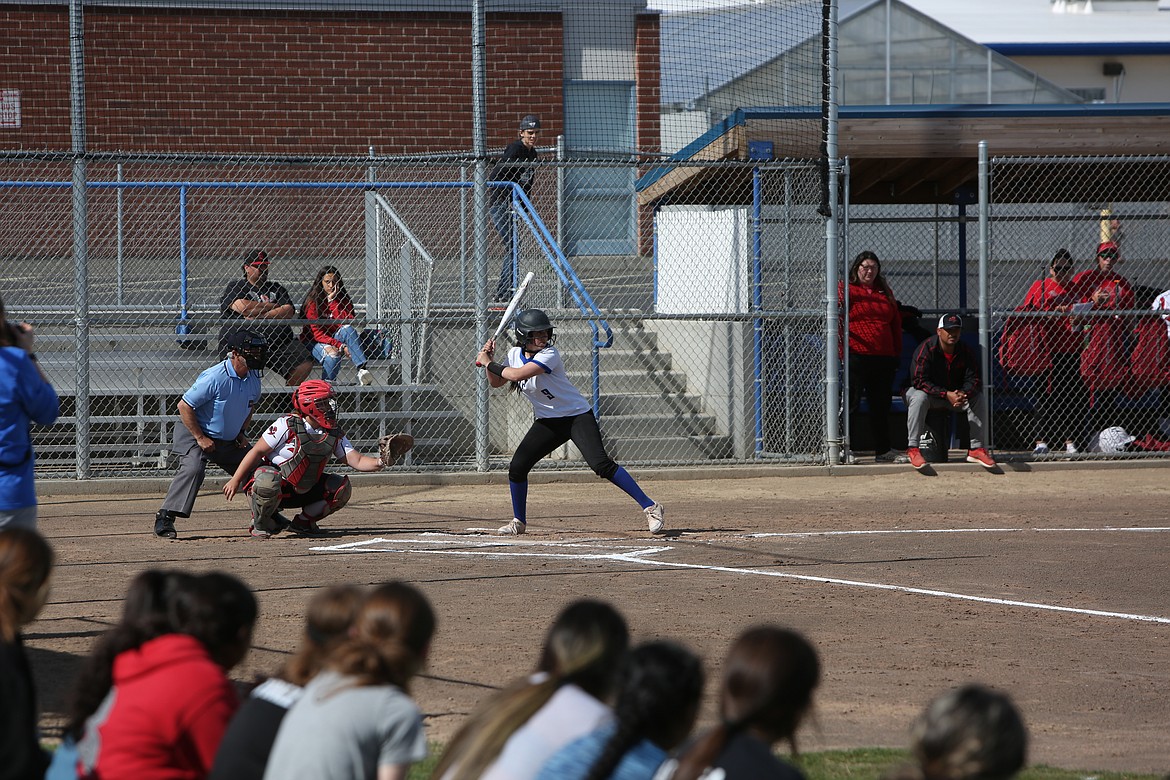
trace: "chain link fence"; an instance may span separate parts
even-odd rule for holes
[[[1121,156],[1104,158],[993,158],[991,162],[990,306],[997,386],[1004,407],[996,419],[996,445],[1035,454],[1037,458],[1140,456],[1166,451],[1170,435],[1170,342],[1162,316],[1169,304],[1159,297],[1170,284],[1166,263],[1170,224],[1165,181],[1170,158]],[[1035,192],[1072,194],[1067,202],[1035,202]]]
[[[494,305],[480,311],[504,270],[510,285],[530,270],[534,275],[523,304],[551,312],[571,379],[594,401],[614,457],[629,464],[738,463],[764,458],[820,460],[823,447],[824,265],[806,250],[822,237],[819,169],[804,163],[742,168],[760,182],[754,204],[721,208],[680,205],[640,214],[629,201],[631,226],[650,225],[649,238],[631,232],[631,245],[657,247],[657,254],[563,254],[563,184],[571,176],[612,178],[616,163],[542,162],[529,195],[514,197],[515,253],[486,225],[487,258],[482,272],[475,263],[474,200],[469,161],[422,164],[375,157],[313,160],[128,157],[89,163],[84,267],[75,263],[70,162],[55,155],[7,154],[0,162],[0,253],[4,258],[5,301],[11,316],[35,323],[42,364],[64,401],[59,423],[36,434],[40,472],[98,477],[168,473],[174,466],[169,450],[178,400],[200,371],[221,359],[220,331],[242,324],[222,318],[225,288],[243,277],[243,259],[262,249],[272,262],[268,277],[284,286],[296,307],[296,318],[276,326],[299,338],[321,320],[305,320],[304,303],[311,283],[323,268],[336,268],[352,300],[375,384],[359,385],[353,366],[344,363],[334,384],[341,397],[341,420],[356,445],[369,451],[386,431],[408,430],[418,444],[401,469],[502,468],[531,418],[529,405],[513,393],[478,396],[473,357],[479,326],[493,329],[501,313]],[[282,376],[268,370],[257,422],[289,411],[289,391]],[[546,468],[580,468],[580,455],[567,446]],[[479,425],[487,428],[486,452],[475,441]]]

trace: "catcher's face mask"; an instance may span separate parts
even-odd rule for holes
[[[308,413],[312,421],[320,427],[327,428],[331,428],[335,427],[337,420],[337,403],[335,397],[329,397],[324,399],[320,399],[309,405]]]
[[[330,384],[322,380],[309,380],[298,387],[294,394],[294,408],[312,422],[315,426],[323,428],[332,428],[336,425],[337,413],[337,404]]]

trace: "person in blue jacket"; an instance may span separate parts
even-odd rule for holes
[[[33,350],[34,330],[27,322],[14,323],[7,320],[4,304],[0,298],[0,528],[21,527],[35,530],[37,521],[37,502],[34,481],[34,456],[29,424],[50,425],[57,420],[59,413],[59,398],[40,365]]]

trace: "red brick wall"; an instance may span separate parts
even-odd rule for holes
[[[470,15],[453,14],[351,14],[165,9],[113,9],[86,7],[84,24],[88,147],[90,151],[316,154],[365,154],[371,145],[382,155],[463,150],[471,148]],[[70,146],[68,16],[66,8],[1,7],[0,87],[21,90],[23,119],[21,129],[0,129],[0,149],[64,150]],[[515,138],[518,117],[529,112],[541,114],[547,138],[562,132],[562,23],[559,14],[488,14],[488,145],[496,148]]]
[[[637,17],[636,29],[635,56],[636,60],[637,148],[644,152],[660,152],[661,135],[660,130],[660,17],[656,14],[647,14]],[[638,250],[646,256],[653,253],[653,208],[639,207],[638,212]],[[640,173],[645,173],[650,166],[641,169]]]

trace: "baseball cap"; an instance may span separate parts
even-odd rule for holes
[[[244,258],[243,265],[260,266],[268,266],[270,261],[265,250],[261,249],[255,249],[248,252]]]
[[[519,126],[519,130],[538,129],[542,128],[540,118],[536,115],[530,114],[524,116],[520,121]]]
[[[962,327],[962,319],[957,313],[949,313],[941,316],[938,323],[938,328],[948,330]]]
[[[1111,251],[1114,256],[1118,255],[1119,248],[1116,242],[1110,241],[1099,243],[1097,250],[1097,256]]]

